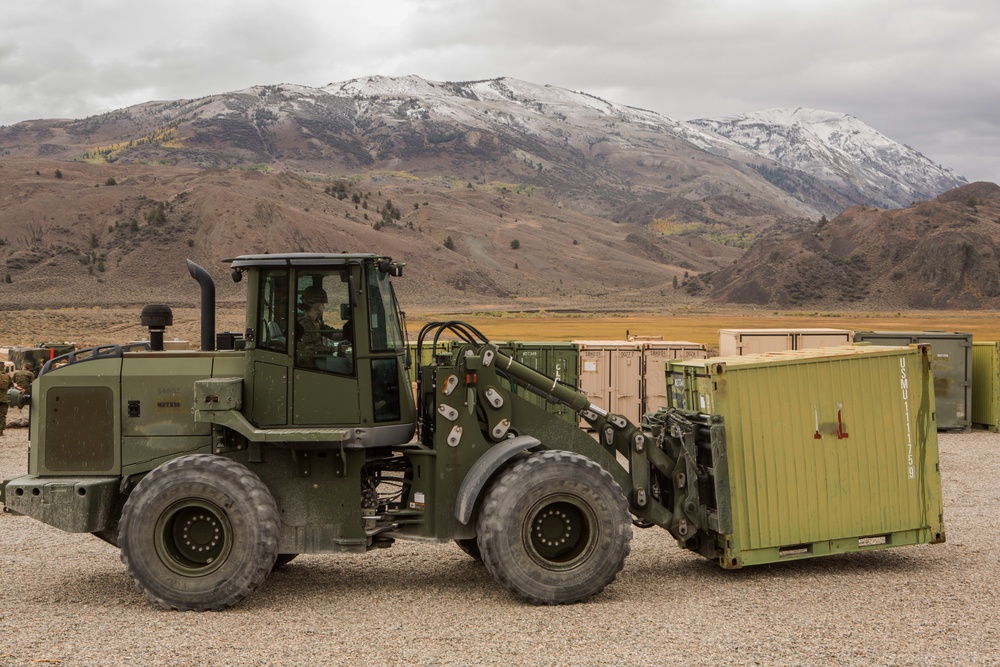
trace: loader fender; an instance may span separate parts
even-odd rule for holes
[[[455,510],[455,516],[464,525],[468,525],[472,518],[476,502],[485,485],[499,469],[511,459],[521,453],[531,450],[540,446],[541,442],[532,436],[522,435],[508,440],[504,440],[490,448],[486,453],[475,462],[463,480],[457,495]]]

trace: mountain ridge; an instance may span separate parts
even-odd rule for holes
[[[812,175],[826,182],[857,204],[877,206],[881,208],[902,208],[917,200],[932,198],[943,191],[968,183],[949,169],[935,164],[914,149],[894,141],[848,114],[799,107],[794,109],[770,109],[729,117],[696,120],[692,123],[709,129],[785,167]],[[865,191],[866,182],[879,184],[879,196]]]
[[[37,120],[0,128],[0,165],[8,182],[0,186],[0,256],[16,283],[56,303],[96,303],[105,295],[124,302],[156,292],[166,299],[184,294],[188,286],[151,260],[159,253],[189,253],[204,263],[241,253],[308,249],[386,252],[413,263],[437,293],[460,304],[541,308],[669,307],[692,302],[678,283],[705,272],[721,272],[768,230],[805,228],[813,221],[893,194],[884,183],[867,192],[838,171],[833,179],[784,164],[705,126],[558,87],[502,78],[465,82],[434,82],[412,77],[364,77],[317,88],[292,84],[266,85],[190,100],[149,102],[81,120]],[[899,150],[918,175],[937,174],[926,159]],[[879,167],[876,154],[866,166],[847,164],[851,177]],[[14,304],[31,300],[10,287],[4,291]],[[850,155],[812,151],[850,164]],[[910,192],[917,192],[923,181],[911,176]]]
[[[609,102],[591,94],[504,77],[466,82],[434,82],[412,75],[404,77],[369,76],[315,88],[294,84],[258,86],[192,100],[149,102],[81,121],[28,121],[0,130],[0,149],[17,156],[16,135],[39,123],[44,135],[35,156],[72,159],[93,139],[101,138],[101,125],[123,124],[124,133],[106,132],[108,141],[135,140],[138,128],[150,132],[165,126],[175,126],[176,142],[149,141],[140,149],[116,150],[115,159],[167,159],[209,168],[258,161],[296,169],[366,169],[388,160],[430,156],[437,149],[480,152],[505,159],[507,174],[531,176],[514,162],[536,169],[577,163],[597,170],[605,181],[661,203],[664,198],[678,190],[690,198],[689,190],[658,182],[657,176],[687,177],[687,172],[655,174],[646,165],[661,165],[692,149],[726,161],[698,166],[721,177],[721,188],[741,195],[754,180],[751,197],[774,201],[775,213],[811,217],[837,214],[849,205],[902,206],[967,182],[845,114],[826,112],[822,121],[781,123],[772,111],[718,119],[679,120],[656,112]],[[859,136],[866,145],[876,145],[889,156],[828,149],[807,129],[829,122],[836,117],[841,137]],[[779,147],[760,145],[764,125],[767,131],[806,151],[805,157],[791,162]],[[886,175],[889,168],[906,173],[906,183]],[[601,213],[614,215],[622,205],[613,201]],[[48,141],[61,124],[67,136]],[[476,132],[501,141],[480,143]],[[232,147],[229,155],[217,155],[227,143]],[[864,165],[843,164],[864,157]],[[394,155],[400,148],[410,155]],[[859,183],[865,175],[872,183]],[[748,137],[748,128],[759,129]]]

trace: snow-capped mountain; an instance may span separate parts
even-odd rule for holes
[[[659,113],[618,104],[581,92],[508,78],[463,82],[433,82],[412,75],[403,77],[368,76],[318,88],[289,84],[258,86],[199,99],[147,103],[79,121],[37,121],[0,129],[0,147],[10,155],[29,154],[126,162],[156,160],[206,167],[258,164],[323,173],[354,173],[389,168],[424,174],[442,171],[468,182],[472,175],[540,187],[590,213],[645,224],[660,220],[760,227],[779,217],[819,218],[858,204],[892,208],[935,196],[967,181],[848,115],[822,111],[778,109],[735,117],[682,121]]]
[[[833,218],[853,205],[891,207],[933,197],[965,181],[848,116],[825,112],[775,111],[759,116],[686,122],[652,111],[625,106],[582,92],[506,78],[464,82],[435,82],[416,77],[372,76],[323,86],[265,85],[196,99],[148,102],[84,119],[27,121],[0,129],[0,237],[19,241],[0,245],[0,261],[18,276],[18,293],[31,300],[44,292],[51,302],[75,303],[107,296],[80,277],[118,281],[119,299],[187,293],[189,286],[166,282],[158,257],[190,252],[211,262],[245,252],[371,250],[405,258],[430,283],[417,297],[480,305],[515,298],[542,309],[584,303],[620,308],[624,301],[655,306],[687,297],[680,279],[730,267],[767,230],[800,230],[824,215]]]
[[[892,140],[849,114],[801,108],[775,108],[741,115],[693,120],[689,122],[730,140],[786,169],[811,175],[858,203],[869,203],[884,208],[904,207],[916,200],[930,199],[947,190],[968,182],[952,170],[936,164],[912,148]],[[763,168],[762,174],[773,179],[775,172]]]
[[[565,137],[562,132],[552,133],[548,122],[554,115],[565,124],[595,129],[587,138],[589,142],[601,134],[601,124],[606,135],[631,140],[630,134],[605,130],[615,122],[673,135],[706,151],[739,162],[750,161],[764,178],[815,208],[824,209],[825,196],[818,199],[797,179],[789,179],[788,170],[811,177],[844,197],[850,203],[893,208],[931,197],[968,182],[949,169],[936,164],[915,150],[889,138],[854,117],[844,113],[806,109],[771,109],[737,116],[681,121],[659,113],[617,104],[584,93],[507,78],[461,83],[434,83],[415,77],[368,77],[324,86],[323,91],[337,96],[385,99],[413,98],[424,102],[406,111],[408,115],[426,118],[437,116],[471,124],[489,122],[490,108],[506,110],[502,123],[539,136]],[[762,164],[752,158],[765,158]]]

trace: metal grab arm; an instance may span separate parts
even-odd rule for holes
[[[496,368],[545,397],[565,405],[577,412],[585,410],[590,410],[605,418],[608,413],[599,407],[592,405],[584,392],[576,388],[564,384],[537,371],[507,355],[500,352],[497,348],[489,346],[495,357]]]

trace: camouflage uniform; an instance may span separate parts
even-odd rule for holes
[[[27,394],[30,390],[31,381],[32,383],[36,375],[26,368],[23,369],[15,371],[13,374],[13,383],[23,390]]]
[[[12,383],[10,376],[5,372],[0,371],[0,435],[2,435],[6,426],[7,420],[8,406],[9,408],[7,393]]]
[[[328,304],[328,297],[325,291],[319,287],[314,285],[305,288],[301,297],[301,306],[305,312],[298,318],[296,329],[297,336],[296,351],[296,363],[303,366],[316,367],[316,356],[326,350],[322,330],[323,325],[322,318],[323,305]],[[310,311],[315,312],[315,317],[310,317]]]
[[[321,318],[312,319],[306,315],[299,316],[298,324],[301,330],[299,339],[296,348],[297,364],[312,367],[316,365],[315,356],[325,351],[324,339],[321,333],[322,323]]]

